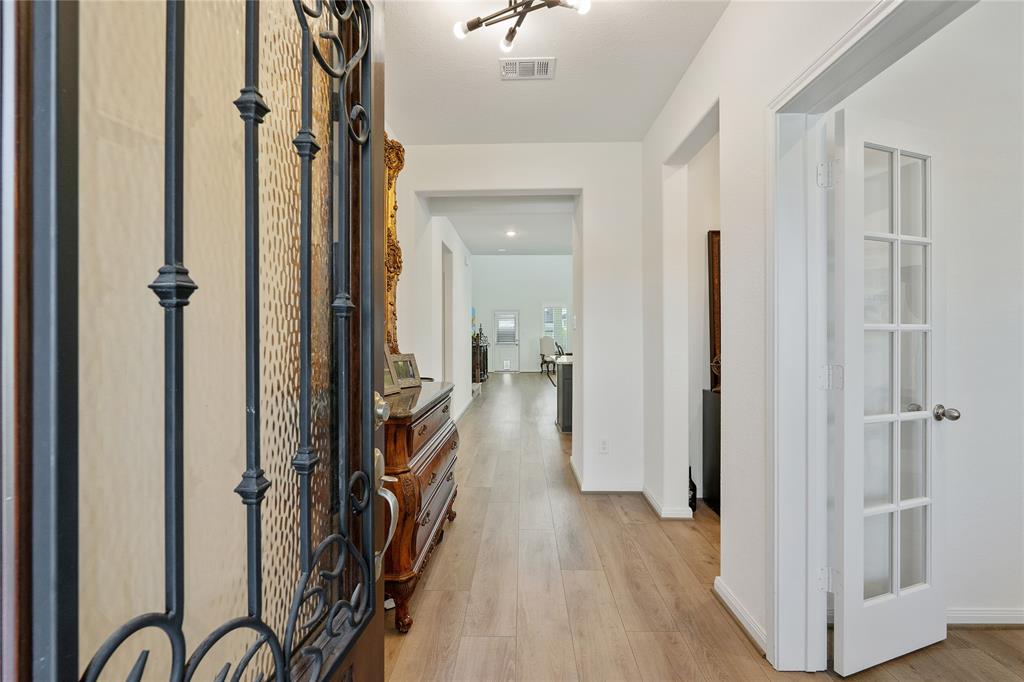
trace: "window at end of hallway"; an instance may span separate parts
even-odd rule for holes
[[[561,306],[545,306],[543,310],[543,335],[551,337],[564,349],[568,349],[568,331],[569,319],[568,308]]]

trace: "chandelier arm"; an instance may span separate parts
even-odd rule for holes
[[[525,15],[531,12],[558,5],[552,5],[545,3],[538,4],[514,13],[496,18],[484,19],[482,26],[486,27],[498,24],[516,17],[525,18]],[[525,0],[515,5],[518,7],[532,3],[535,0]],[[500,12],[494,14],[502,14],[508,11],[508,7]],[[516,26],[517,28],[521,25],[522,21],[519,21]]]

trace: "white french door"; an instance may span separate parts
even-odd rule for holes
[[[835,191],[832,217],[834,334],[829,348],[834,361],[844,367],[844,386],[832,404],[833,430],[831,442],[836,449],[835,549],[836,553],[834,667],[839,674],[848,675],[946,638],[946,626],[942,568],[944,495],[941,438],[946,421],[959,418],[954,409],[942,415],[941,334],[941,309],[934,265],[942,236],[934,234],[930,203],[934,145],[927,135],[904,125],[848,110],[836,112],[830,120]]]

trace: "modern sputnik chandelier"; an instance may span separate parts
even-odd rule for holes
[[[591,0],[522,0],[518,2],[508,0],[508,5],[502,9],[484,17],[476,17],[465,22],[457,22],[452,29],[456,37],[461,40],[474,30],[511,20],[516,21],[508,30],[500,44],[502,51],[507,52],[511,51],[513,42],[518,32],[522,27],[528,14],[537,10],[548,8],[562,7],[574,10],[579,14],[583,15],[590,11]]]

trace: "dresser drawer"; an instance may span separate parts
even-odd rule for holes
[[[440,444],[428,455],[429,459],[422,468],[418,469],[415,474],[417,479],[420,493],[421,505],[426,506],[444,478],[456,456],[459,444],[459,435],[453,423]]]
[[[421,449],[450,419],[450,397],[447,397],[433,409],[421,418],[411,424],[409,428],[409,447],[408,452],[415,458]]]
[[[416,537],[416,555],[420,558],[430,539],[433,531],[438,524],[444,521],[443,516],[447,502],[455,486],[454,473],[453,466],[440,475],[434,486],[435,488],[433,496],[429,501],[423,503],[421,514],[417,520]]]

